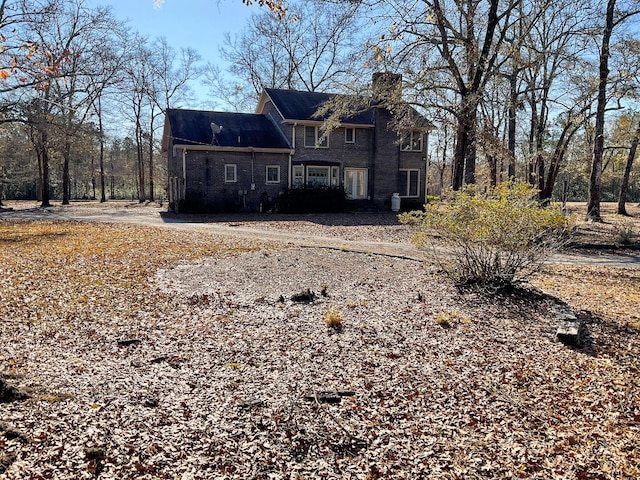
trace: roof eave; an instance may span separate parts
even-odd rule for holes
[[[263,89],[255,111],[256,114],[263,114],[264,108],[267,102],[270,101],[273,106],[280,116],[281,118],[285,118],[276,102],[271,98],[266,89]]]
[[[285,119],[282,123],[293,125],[322,126],[325,122],[321,120],[311,120],[289,119]],[[340,122],[338,127],[349,128],[374,128],[375,124],[364,123],[360,123]]]
[[[248,153],[246,152],[263,153],[275,153],[290,154],[294,153],[294,150],[290,148],[281,148],[259,147],[234,147],[210,145],[199,145],[175,144],[173,145],[174,151],[177,149],[185,150],[200,151],[230,152]]]

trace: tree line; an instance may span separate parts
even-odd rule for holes
[[[255,14],[243,32],[228,37],[220,54],[232,65],[225,71],[210,66],[205,76],[230,107],[241,108],[254,104],[263,86],[317,90],[338,90],[354,93],[354,98],[370,95],[370,71],[389,71],[403,74],[403,96],[387,95],[389,107],[399,109],[399,102],[408,102],[432,120],[435,126],[431,134],[429,189],[436,194],[448,186],[456,190],[469,183],[495,184],[511,179],[526,180],[537,188],[544,202],[554,198],[588,200],[588,217],[600,219],[600,200],[618,200],[618,211],[624,214],[627,199],[640,200],[640,179],[634,162],[639,136],[638,98],[640,54],[640,7],[635,0],[424,0],[417,2],[398,0],[365,0],[358,2],[331,0],[311,2],[286,2],[286,17],[295,21],[282,21],[282,12]],[[358,108],[359,102],[336,103],[325,109],[338,119]]]
[[[618,199],[621,214],[627,199],[639,199],[640,181],[634,159],[640,134],[637,98],[640,65],[639,8],[634,0],[423,0],[419,2],[396,0],[262,2],[270,8],[256,9],[241,32],[229,33],[217,53],[220,61],[202,65],[197,51],[189,49],[176,50],[164,40],[143,38],[113,16],[108,8],[87,8],[81,0],[5,0],[0,3],[0,31],[3,35],[0,100],[3,127],[1,148],[7,152],[0,161],[0,174],[5,190],[27,171],[19,157],[27,152],[12,145],[28,145],[37,166],[40,198],[46,204],[53,164],[57,191],[65,202],[77,195],[101,198],[126,194],[142,200],[155,198],[164,185],[157,145],[165,109],[189,104],[189,85],[197,81],[210,87],[210,100],[217,108],[251,112],[263,87],[355,93],[359,97],[370,95],[372,71],[389,71],[403,75],[402,99],[430,118],[436,127],[430,134],[429,187],[431,193],[473,182],[493,185],[516,177],[537,187],[543,200],[559,198],[589,199],[588,216],[598,220],[600,200]],[[125,118],[128,131],[111,134],[114,120]],[[74,169],[81,169],[86,180],[78,188]],[[389,95],[390,108],[397,99]]]
[[[141,201],[157,199],[158,193],[156,179],[163,179],[164,165],[158,163],[157,133],[163,114],[170,105],[185,100],[189,93],[188,82],[199,75],[199,54],[193,49],[174,49],[164,38],[150,39],[143,37],[115,17],[109,7],[90,7],[82,0],[1,0],[0,7],[0,149],[3,153],[0,163],[0,197],[37,197],[43,206],[48,206],[53,196],[61,198],[63,204],[68,204],[72,198],[100,198],[132,197]]]

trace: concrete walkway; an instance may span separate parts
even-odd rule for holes
[[[205,231],[210,233],[250,239],[269,240],[306,247],[325,248],[375,254],[420,261],[434,261],[434,250],[421,250],[409,244],[377,241],[355,241],[326,236],[301,234],[297,232],[266,230],[241,224],[245,218],[239,215],[237,227],[233,221],[213,222],[202,221],[204,217],[194,216],[186,216],[182,217],[163,215],[163,209],[149,207],[129,208],[118,207],[88,208],[70,206],[66,207],[37,208],[0,211],[0,220],[5,219],[78,221],[108,223],[124,223],[193,231]],[[617,254],[603,253],[581,253],[576,250],[555,255],[551,258],[550,263],[583,265],[606,266],[640,267],[640,254],[633,252],[626,252]]]

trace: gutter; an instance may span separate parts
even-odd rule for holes
[[[297,125],[318,126],[322,126],[325,122],[321,120],[304,120],[284,119],[281,123],[297,126]],[[368,129],[375,128],[375,125],[371,124],[357,123],[352,123],[340,122],[338,128],[357,128]]]
[[[181,200],[184,200],[186,197],[187,184],[186,167],[186,149],[183,149],[182,156],[182,168],[183,180]]]
[[[173,146],[175,156],[177,148],[183,150],[183,152],[188,150],[195,151],[206,151],[229,152],[242,152],[249,153],[253,152],[260,153],[285,153],[292,154],[295,150],[288,148],[276,148],[254,147],[225,147],[206,145],[188,145],[178,144]]]
[[[292,161],[296,146],[296,128],[298,125],[298,123],[294,121],[292,128],[292,149],[289,154],[288,161],[288,177],[287,186],[289,190],[292,188]]]

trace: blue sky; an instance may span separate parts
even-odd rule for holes
[[[128,20],[128,24],[139,33],[152,39],[163,36],[177,49],[181,47],[192,47],[200,53],[205,64],[208,61],[223,67],[219,59],[218,48],[223,41],[224,33],[236,33],[243,27],[247,18],[260,7],[253,5],[248,7],[239,0],[165,0],[160,7],[154,7],[154,0],[87,0],[87,6],[104,5],[111,6],[115,17],[121,20]],[[196,104],[189,107],[200,107],[202,104]],[[198,98],[201,103],[205,98]],[[199,91],[200,96],[205,95]]]

